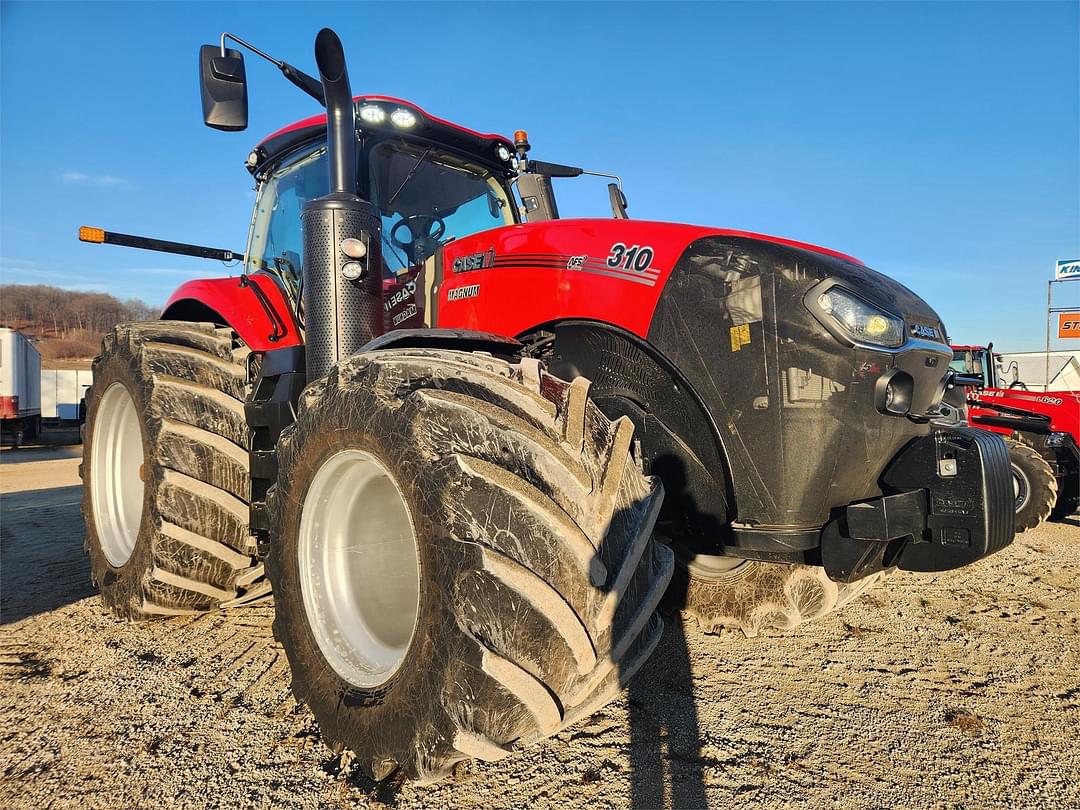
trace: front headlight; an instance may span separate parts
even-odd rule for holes
[[[854,341],[889,347],[897,347],[903,344],[905,339],[904,321],[840,287],[832,287],[818,297],[818,306]]]

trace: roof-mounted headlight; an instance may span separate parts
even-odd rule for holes
[[[512,155],[508,147],[502,143],[497,146],[496,152],[499,159],[504,162],[508,162]]]
[[[877,307],[856,295],[840,287],[834,286],[819,295],[817,302],[822,311],[853,341],[894,348],[903,344],[905,340],[904,323],[902,319]]]
[[[413,112],[405,108],[399,107],[392,112],[390,116],[391,123],[395,126],[406,129],[414,127],[417,122],[417,117]]]
[[[373,104],[366,104],[360,108],[358,113],[361,120],[370,124],[382,124],[386,119],[386,112],[381,106]]]

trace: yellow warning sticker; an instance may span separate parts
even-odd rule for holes
[[[732,352],[739,352],[742,346],[750,344],[750,326],[748,323],[731,327],[729,331],[730,333],[731,348]]]

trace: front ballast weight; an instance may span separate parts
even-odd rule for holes
[[[923,572],[943,571],[964,566],[1004,548],[1012,541],[1014,525],[1013,486],[1007,447],[1001,437],[987,431],[958,427],[937,429],[910,442],[884,471],[881,480],[883,497],[847,506],[824,529],[821,544],[821,562],[830,578],[839,582],[851,582],[889,568]]]

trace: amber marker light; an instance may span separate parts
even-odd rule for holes
[[[81,226],[79,230],[79,240],[84,242],[97,243],[105,243],[105,230],[98,228],[85,226]]]

